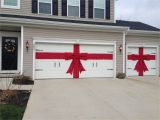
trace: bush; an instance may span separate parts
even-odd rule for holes
[[[26,85],[33,85],[34,83],[34,81],[30,78],[32,77],[21,75],[19,76],[17,76],[13,78],[13,84]]]
[[[118,73],[116,77],[120,79],[125,79],[126,75],[125,73]]]

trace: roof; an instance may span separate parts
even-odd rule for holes
[[[141,30],[154,31],[160,31],[160,29],[157,28],[141,22],[128,21],[118,20],[117,19],[116,24],[119,26],[125,26],[130,27],[131,30]]]
[[[154,31],[160,31],[160,29],[149,25],[141,22],[127,21],[121,20],[117,20],[116,23],[99,22],[91,21],[74,20],[69,19],[65,19],[51,18],[40,17],[34,16],[27,16],[21,15],[5,14],[0,14],[0,17],[18,18],[28,19],[35,20],[51,21],[58,22],[75,23],[84,24],[97,25],[112,26],[127,27],[128,27],[132,30],[139,30]]]

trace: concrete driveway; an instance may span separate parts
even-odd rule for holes
[[[101,78],[72,80],[59,80],[61,79],[53,80],[37,80],[33,88],[33,91],[30,98],[26,112],[25,112],[23,120],[160,120],[160,102],[159,83],[160,79],[155,77],[148,77],[146,78],[131,78],[123,80],[107,78]]]

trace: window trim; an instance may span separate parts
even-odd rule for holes
[[[20,0],[17,0],[17,6],[7,5],[4,4],[4,1],[6,0],[1,0],[1,8],[7,8],[16,9],[20,9]]]
[[[38,10],[38,14],[44,14],[49,15],[53,15],[53,9],[52,11],[53,7],[53,3],[52,2],[54,1],[50,0],[51,2],[50,1],[51,7],[51,13],[50,14],[44,13],[40,13],[39,10],[39,5],[40,1],[38,0],[38,4],[37,2],[38,6],[37,8]],[[47,2],[40,2],[43,3],[49,3]]]
[[[105,0],[104,5],[104,18],[96,18],[95,15],[95,5],[94,4],[95,0],[93,0],[93,18],[96,19],[101,19],[101,20],[106,18],[106,0]]]
[[[68,7],[69,3],[68,5],[68,0],[67,1],[67,16],[70,17],[76,17],[80,18],[80,8],[81,4],[80,6],[80,0],[79,1],[79,7],[78,5],[79,9],[79,16],[69,16],[68,13]]]

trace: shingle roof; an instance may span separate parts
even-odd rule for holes
[[[141,30],[154,31],[160,31],[160,29],[157,28],[141,22],[128,21],[118,20],[116,21],[116,25],[121,26],[125,26],[130,27],[131,30]]]

